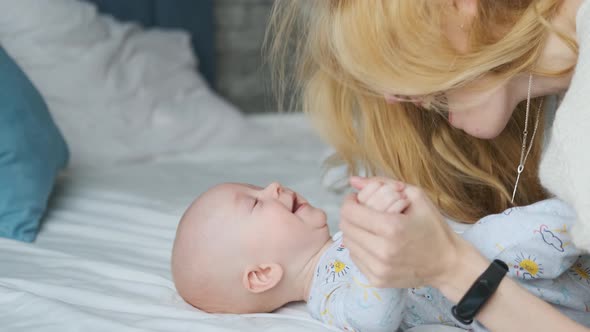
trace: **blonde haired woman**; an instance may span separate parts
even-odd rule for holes
[[[583,146],[590,137],[590,108],[586,100],[590,95],[590,0],[528,0],[514,1],[478,0],[285,0],[276,5],[271,27],[277,35],[272,50],[280,73],[283,55],[291,50],[287,37],[294,26],[299,34],[296,46],[296,84],[301,90],[304,109],[311,115],[318,129],[337,151],[334,162],[344,162],[354,174],[360,169],[409,183],[415,212],[404,215],[379,214],[364,208],[352,195],[343,203],[341,225],[345,240],[356,262],[374,284],[386,287],[434,286],[453,303],[476,302],[477,320],[492,331],[588,331],[508,279],[486,274],[493,266],[476,248],[450,230],[441,214],[468,224],[515,206],[529,205],[553,194],[575,207],[579,219],[571,232],[577,246],[590,251],[590,154]],[[548,96],[566,93],[557,112],[546,151],[541,159],[543,130],[542,102]],[[486,294],[474,292],[484,276],[497,284]],[[354,178],[352,185],[361,189],[364,179]]]

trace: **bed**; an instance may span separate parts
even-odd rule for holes
[[[233,331],[339,331],[310,318],[303,303],[294,303],[268,314],[229,315],[207,314],[188,305],[178,295],[171,280],[169,264],[171,248],[177,223],[186,206],[205,188],[222,181],[265,183],[276,180],[301,193],[327,212],[330,229],[335,233],[341,195],[325,188],[326,177],[322,177],[321,162],[331,151],[315,136],[302,114],[252,116],[245,120],[250,134],[231,144],[204,149],[198,154],[177,155],[151,162],[92,169],[81,168],[68,171],[61,179],[52,200],[51,207],[35,245],[0,239],[0,331],[189,331],[210,332]],[[413,332],[455,331],[448,327],[440,326],[431,331],[426,326]]]
[[[337,218],[339,197],[321,188],[320,161],[325,155],[327,149],[317,141],[300,115],[283,116],[259,116],[246,119],[254,134],[236,144],[204,150],[197,155],[183,155],[147,163],[109,167],[98,170],[80,169],[68,172],[60,181],[38,239],[34,245],[0,239],[0,323],[0,331],[225,331],[325,331],[326,327],[309,318],[302,304],[290,305],[276,313],[239,316],[204,314],[185,304],[176,292],[170,276],[169,258],[176,225],[185,207],[204,189],[221,181],[243,181],[253,183],[266,183],[277,180],[308,196],[310,200],[325,208],[333,223]]]
[[[206,88],[193,82],[188,90],[205,89],[199,95],[182,94],[181,104],[193,101],[195,109],[204,103],[209,109],[205,119],[218,125],[207,130],[208,136],[217,131],[232,132],[223,138],[165,153],[158,150],[149,151],[130,159],[97,164],[94,159],[78,160],[75,152],[72,166],[59,179],[36,242],[32,245],[0,238],[0,331],[261,331],[324,331],[332,329],[312,319],[302,303],[291,304],[271,314],[231,315],[214,315],[201,312],[185,303],[176,292],[170,274],[170,253],[177,223],[186,206],[199,194],[212,185],[227,181],[261,184],[277,181],[299,192],[327,213],[332,234],[336,231],[339,206],[342,196],[328,189],[328,184],[345,174],[337,170],[323,177],[322,162],[330,153],[330,149],[316,136],[302,114],[271,114],[242,117],[229,105]],[[214,87],[213,2],[209,0],[94,0],[100,10],[119,19],[141,22],[146,26],[180,27],[188,32],[199,61],[199,70],[210,87]],[[0,29],[1,41],[35,82],[53,110],[79,107],[79,101],[55,97],[64,91],[73,92],[79,85],[56,84],[56,77],[46,83],[47,66],[36,63],[24,50],[30,46],[6,31],[7,19],[4,15]],[[78,9],[79,5],[75,0],[25,0],[9,4],[14,11],[25,8],[37,10],[30,21],[37,23],[47,17],[52,18],[54,7]],[[97,141],[87,141],[81,136],[74,142],[76,131],[68,131],[68,120],[56,111],[55,116],[70,142],[78,144],[73,148],[96,147]],[[99,93],[111,87],[90,84],[85,89],[95,92],[83,98],[84,105],[98,95],[97,104],[105,97]],[[100,105],[100,112],[107,112],[122,98],[113,98]],[[85,7],[72,17],[97,18],[94,11]],[[120,139],[111,143],[104,136],[101,144],[127,144],[130,149],[138,143]],[[150,104],[134,104],[125,99],[125,110],[141,109]],[[154,141],[167,143],[178,137],[160,135]],[[142,85],[146,92],[138,98],[154,94],[164,97]],[[125,38],[131,40],[133,28],[125,27]],[[92,126],[110,125],[97,117]],[[67,67],[73,82],[78,69]],[[182,142],[197,139],[189,134],[181,136]],[[43,49],[43,58],[51,57],[52,49]],[[72,46],[71,39],[55,52]],[[181,47],[186,39],[174,35]],[[171,97],[178,106],[179,94]],[[116,137],[117,126],[109,135]],[[110,57],[109,65],[119,57]],[[75,119],[82,122],[88,115]]]

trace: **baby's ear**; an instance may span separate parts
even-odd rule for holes
[[[244,287],[249,291],[253,293],[262,293],[275,287],[279,283],[283,276],[284,271],[280,265],[273,263],[269,264],[263,264],[247,267],[244,273],[242,282]]]

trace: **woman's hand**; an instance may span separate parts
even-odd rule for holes
[[[428,285],[439,289],[443,295],[453,302],[458,302],[473,282],[490,264],[477,250],[450,229],[442,216],[423,191],[416,187],[405,185],[404,193],[410,204],[402,213],[379,212],[360,202],[355,193],[346,198],[341,211],[341,222],[340,227],[343,232],[344,245],[349,249],[352,259],[373,285],[379,287],[407,288]],[[590,331],[565,316],[545,302],[534,296],[510,278],[504,278],[496,292],[488,301],[476,318],[491,331]],[[361,191],[371,182],[368,178],[351,178],[351,185]],[[380,178],[381,182],[394,184],[399,183],[389,179]],[[538,319],[530,320],[532,312]]]
[[[402,214],[396,213],[380,212],[362,203],[355,194],[348,195],[342,206],[340,228],[343,233],[344,245],[349,249],[352,259],[373,285],[377,287],[407,288],[428,285],[434,286],[443,285],[448,278],[452,278],[453,267],[456,261],[458,247],[461,241],[446,223],[443,217],[424,192],[417,187],[405,185],[404,192],[409,204]],[[376,181],[372,179],[353,177],[350,184],[362,193],[365,188]],[[378,178],[380,182],[399,187],[399,182],[385,178]]]

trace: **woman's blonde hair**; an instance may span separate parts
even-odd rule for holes
[[[471,223],[486,215],[498,213],[512,206],[511,197],[521,150],[525,116],[522,103],[513,114],[505,130],[494,140],[483,140],[472,137],[450,126],[443,113],[435,111],[444,108],[444,93],[461,87],[493,71],[497,84],[529,70],[541,75],[562,75],[572,69],[553,74],[533,67],[550,32],[557,33],[576,51],[576,43],[553,28],[548,22],[559,9],[560,0],[478,0],[478,14],[469,28],[470,34],[470,51],[461,53],[451,44],[441,30],[453,2],[440,0],[276,0],[268,34],[270,61],[275,71],[274,81],[278,89],[279,104],[283,106],[286,92],[292,93],[311,117],[319,132],[337,150],[327,165],[347,164],[351,173],[356,174],[361,170],[394,178],[422,187],[445,214],[456,220]],[[548,196],[539,182],[538,171],[542,145],[543,129],[541,124],[516,196],[516,205],[531,204]],[[433,112],[425,112],[412,103],[387,104],[384,95],[392,93],[409,96],[424,95],[432,96]],[[538,99],[532,102],[532,115],[539,103]],[[536,117],[531,116],[529,128]]]

